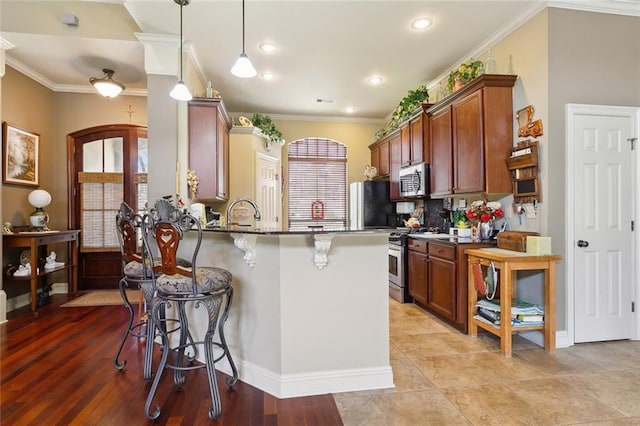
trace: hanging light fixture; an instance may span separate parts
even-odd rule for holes
[[[183,23],[182,8],[190,3],[190,0],[174,0],[174,2],[180,5],[180,39],[179,43],[180,65],[180,79],[173,89],[170,93],[170,96],[174,99],[181,101],[188,101],[192,99],[192,95],[183,80]]]
[[[101,78],[90,77],[89,81],[101,95],[107,98],[113,98],[117,96],[125,89],[125,85],[123,83],[113,80],[114,71],[110,69],[106,69],[101,70],[104,72],[104,76]]]
[[[257,72],[251,63],[251,62],[245,52],[245,11],[244,0],[242,0],[242,53],[235,63],[231,69],[231,73],[235,76],[242,78],[251,78],[256,76]]]

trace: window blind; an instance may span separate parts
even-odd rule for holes
[[[346,203],[347,163],[346,146],[333,140],[317,138],[308,138],[293,142],[288,145],[288,213],[289,229],[298,230],[306,229],[310,226],[323,226],[329,228],[341,228],[346,227],[347,208]]]

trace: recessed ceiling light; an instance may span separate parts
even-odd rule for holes
[[[357,110],[353,107],[348,107],[345,109],[346,113],[351,114],[355,112]]]
[[[273,53],[277,51],[278,50],[278,46],[272,43],[268,42],[264,42],[259,45],[259,49],[264,52],[267,53]]]
[[[274,80],[276,77],[274,73],[270,72],[264,72],[260,74],[260,78],[267,81]]]
[[[411,23],[411,28],[415,30],[423,30],[427,28],[432,25],[433,21],[429,18],[425,17],[420,17],[422,18],[418,18]]]
[[[373,75],[375,76],[370,76],[367,80],[369,84],[374,85],[378,85],[382,83],[384,79],[381,76],[377,75]]]

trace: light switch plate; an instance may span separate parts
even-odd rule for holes
[[[461,209],[466,209],[466,199],[460,199],[458,202],[458,208]]]
[[[526,204],[525,206],[525,210],[526,218],[531,219],[535,219],[537,216],[537,212],[533,205],[534,204]]]

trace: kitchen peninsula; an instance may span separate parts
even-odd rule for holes
[[[393,387],[393,375],[389,359],[388,272],[388,231],[315,230],[311,231],[262,230],[244,227],[204,231],[197,266],[215,266],[227,269],[233,274],[234,297],[229,317],[225,327],[226,339],[238,368],[241,380],[280,398],[318,394]],[[181,245],[194,244],[194,232],[186,234]],[[228,363],[221,361],[216,367],[227,374],[231,371]],[[205,321],[194,313],[195,321]]]

